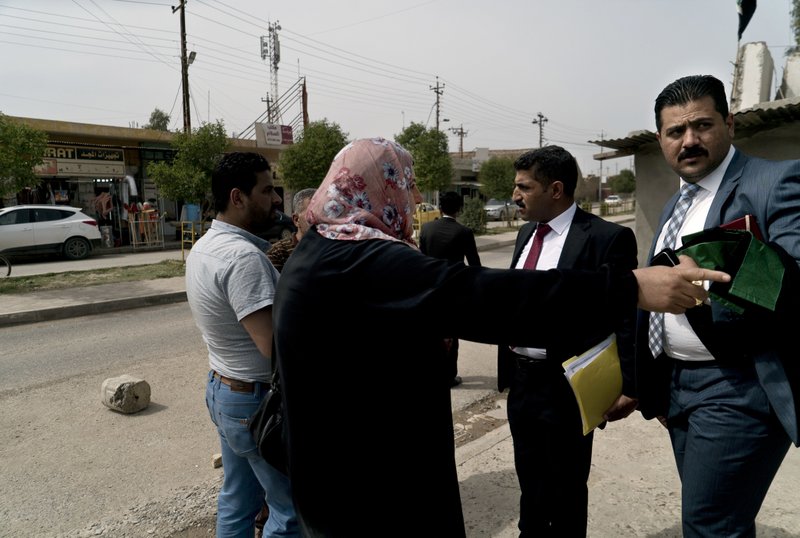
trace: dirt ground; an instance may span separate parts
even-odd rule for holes
[[[151,407],[135,415],[119,415],[99,405],[99,388],[106,373],[80,375],[27,390],[0,392],[0,537],[33,537],[196,538],[212,536],[217,491],[223,470],[211,468],[211,455],[218,451],[217,440],[202,404],[206,363],[198,349],[186,349],[165,360],[141,362],[131,374],[146,378],[154,389]],[[679,537],[679,486],[666,433],[659,424],[635,416],[597,432],[590,486],[590,538],[606,538],[620,536],[663,538]],[[487,441],[473,461],[459,465],[465,519],[469,538],[512,538],[515,532],[518,493],[502,395],[480,400],[455,416],[456,443],[461,451]],[[800,538],[800,450],[791,449],[758,517],[760,538]]]

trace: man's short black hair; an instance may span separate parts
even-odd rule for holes
[[[560,181],[564,186],[564,191],[567,196],[573,197],[578,182],[578,167],[575,159],[567,150],[559,146],[551,145],[526,152],[515,160],[514,167],[517,171],[523,170],[530,171],[536,180],[546,187],[555,181]]]
[[[236,187],[245,194],[249,196],[257,182],[256,174],[265,171],[271,170],[269,163],[262,155],[252,152],[232,152],[224,155],[217,163],[212,173],[212,193],[214,201],[214,207],[217,212],[224,212],[228,206],[231,191]]]
[[[663,89],[656,99],[654,108],[657,131],[660,132],[662,125],[661,112],[664,107],[684,105],[707,96],[711,96],[715,104],[715,108],[721,115],[724,121],[728,118],[729,110],[724,85],[721,81],[711,75],[692,75],[677,79]]]
[[[441,211],[446,215],[453,216],[461,210],[463,206],[463,201],[461,195],[453,191],[449,191],[440,195],[439,204]]]

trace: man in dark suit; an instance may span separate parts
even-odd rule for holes
[[[593,434],[583,435],[581,418],[575,397],[564,375],[563,361],[587,350],[599,342],[578,337],[543,349],[499,345],[498,362],[498,387],[501,391],[510,386],[508,401],[508,414],[514,446],[515,464],[521,490],[519,529],[522,537],[582,537],[586,535],[588,494],[587,483],[590,469]],[[613,264],[632,270],[637,266],[637,246],[632,230],[604,220],[577,207],[573,199],[578,179],[578,168],[574,157],[560,146],[547,146],[520,156],[514,164],[516,171],[513,199],[520,208],[522,218],[527,221],[518,234],[511,267],[519,269],[570,269],[595,270],[603,264]],[[635,309],[631,310],[616,332],[623,373],[623,393],[606,413],[607,421],[627,417],[636,407],[633,366],[633,349]]]
[[[680,315],[640,313],[637,331],[637,383],[641,411],[646,418],[658,417],[669,431],[682,487],[683,534],[687,537],[755,537],[755,517],[791,442],[798,444],[797,401],[797,346],[789,338],[797,329],[797,291],[789,292],[796,283],[797,262],[800,258],[800,161],[767,161],[746,156],[732,146],[734,120],[728,109],[723,83],[712,76],[688,76],[670,83],[655,100],[656,133],[666,161],[680,177],[681,190],[665,205],[648,258],[664,248],[679,248],[682,236],[720,225],[748,214],[754,216],[765,238],[783,257],[786,269],[783,281],[784,292],[775,311],[735,313],[713,299]]]
[[[457,222],[457,217],[463,206],[462,198],[458,193],[450,191],[440,196],[440,207],[443,217],[423,225],[420,236],[420,250],[426,255],[454,262],[463,263],[465,257],[469,266],[480,266],[480,260],[473,232],[468,228]],[[457,374],[457,365],[459,342],[456,338],[446,340],[445,344],[451,373],[451,388],[461,384],[462,380]]]

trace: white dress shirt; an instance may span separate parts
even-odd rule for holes
[[[735,152],[732,145],[727,155],[720,165],[710,174],[696,183],[701,187],[695,195],[692,203],[687,212],[683,223],[678,233],[676,244],[670,247],[677,249],[682,245],[682,236],[701,231],[704,229],[707,216],[725,173]],[[666,313],[664,317],[664,350],[667,355],[675,359],[690,361],[701,361],[714,360],[713,356],[703,344],[692,328],[684,314],[677,315]],[[663,241],[669,221],[667,221],[661,231],[656,246],[656,253],[664,248]],[[686,182],[681,178],[680,182],[682,186]],[[704,286],[709,287],[707,281]]]
[[[562,252],[568,232],[577,209],[577,205],[573,203],[568,209],[548,222],[552,230],[544,237],[540,254],[535,269],[540,270],[547,270],[556,268]],[[538,359],[546,359],[546,349],[537,348],[511,347],[512,351],[518,354]],[[535,232],[530,238],[520,255],[515,268],[522,269],[533,244]]]

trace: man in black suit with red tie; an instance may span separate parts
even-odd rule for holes
[[[575,338],[544,349],[516,347],[513,342],[498,347],[498,390],[509,387],[508,414],[514,447],[515,465],[521,489],[519,529],[522,537],[548,537],[569,538],[586,536],[588,493],[587,483],[590,469],[593,434],[583,435],[580,413],[573,393],[565,377],[562,362],[587,350],[600,341]],[[526,223],[518,234],[511,267],[530,270],[568,269],[595,270],[603,264],[612,264],[631,270],[637,266],[637,244],[632,230],[604,220],[577,207],[573,199],[578,179],[578,165],[570,153],[558,146],[548,146],[522,154],[514,164],[516,171],[513,199]],[[633,365],[633,349],[635,309],[631,310],[624,322],[615,330],[623,375],[623,393],[605,415],[607,420],[625,419],[636,407]]]
[[[425,254],[432,257],[463,263],[465,257],[469,266],[480,266],[480,261],[473,232],[465,226],[457,222],[456,218],[463,206],[462,198],[458,193],[450,191],[440,195],[440,207],[443,217],[423,225],[420,236],[420,250]],[[458,386],[462,381],[461,377],[457,375],[458,339],[448,339],[447,346],[447,352],[451,367],[451,386]]]

